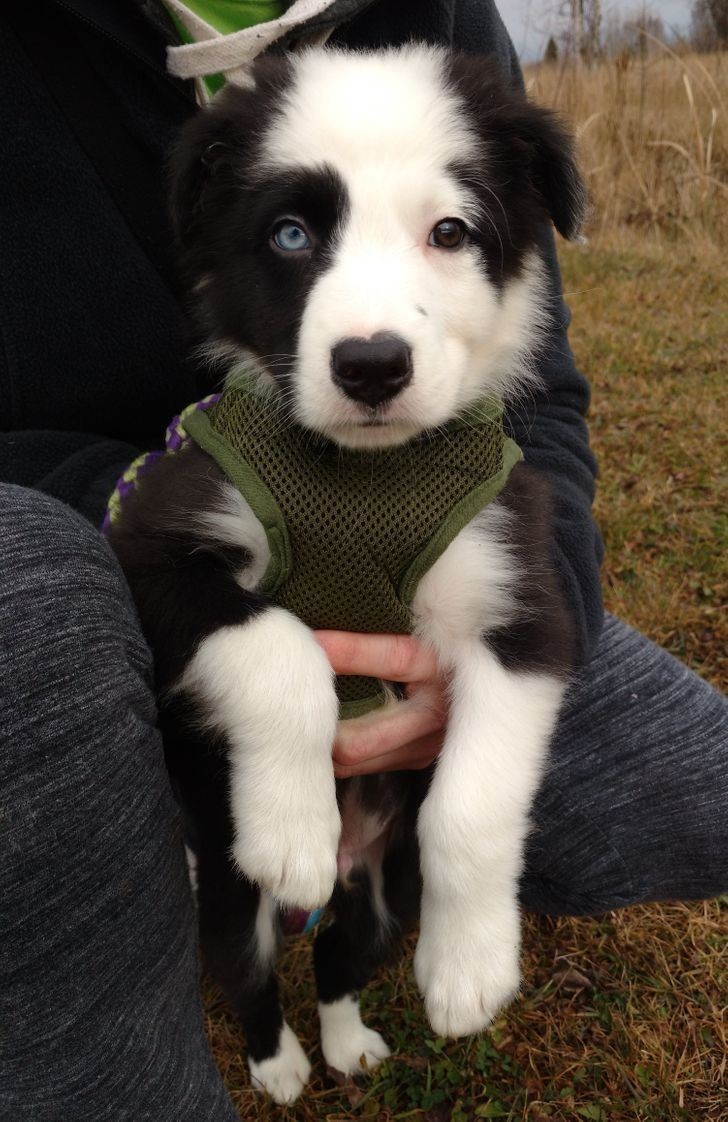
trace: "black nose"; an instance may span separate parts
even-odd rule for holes
[[[373,408],[394,397],[411,381],[412,373],[411,350],[404,340],[393,334],[378,332],[369,339],[353,338],[344,339],[332,348],[332,374],[334,382],[349,397]]]

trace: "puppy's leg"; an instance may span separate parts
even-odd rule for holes
[[[333,891],[340,824],[331,756],[338,710],[330,666],[309,629],[293,616],[279,608],[268,608],[243,625],[223,627],[204,639],[189,662],[179,686],[201,700],[209,725],[225,735],[229,773],[229,802],[233,825],[232,853],[235,865],[247,878],[265,888],[282,904],[311,908],[326,903]]]
[[[423,883],[421,930],[414,967],[433,1029],[441,1035],[459,1036],[481,1030],[516,992],[519,984],[520,922],[517,891],[529,813],[564,690],[563,683],[553,675],[508,671],[478,638],[464,642],[452,661],[452,703],[447,735],[429,793],[421,809],[418,825]]]
[[[285,1024],[279,1003],[274,970],[280,939],[279,914],[273,898],[239,875],[230,855],[233,833],[228,803],[229,769],[224,743],[204,732],[193,699],[176,696],[162,707],[160,718],[169,770],[175,792],[183,808],[194,850],[194,874],[201,946],[210,972],[222,989],[246,1032],[252,1083],[282,1103],[295,1100],[309,1077],[310,1065],[291,1029]]]
[[[419,584],[413,604],[418,634],[432,644],[451,676],[451,709],[444,745],[418,821],[423,885],[420,938],[415,959],[415,971],[433,1028],[437,1033],[458,1036],[483,1029],[518,988],[520,932],[517,892],[530,807],[541,775],[565,687],[571,625],[552,565],[548,494],[537,477],[521,466],[515,468],[503,494],[456,537]]]
[[[314,959],[319,1002],[322,1052],[328,1065],[347,1075],[362,1074],[363,1068],[374,1069],[391,1053],[381,1034],[362,1024],[359,1008],[359,994],[377,968],[389,958],[403,932],[410,927],[416,916],[419,890],[416,844],[413,829],[409,840],[389,850],[383,861],[382,845],[373,845],[365,856],[366,864],[352,873],[346,886],[338,884],[332,902],[336,920],[316,936]]]
[[[274,970],[279,941],[278,911],[273,898],[247,882],[236,872],[226,854],[213,852],[206,844],[198,865],[198,900],[201,946],[212,974],[223,988],[246,1033],[251,1081],[257,1089],[266,1091],[279,1103],[292,1103],[302,1091],[310,1075],[310,1064],[297,1038],[283,1018]]]
[[[331,756],[338,711],[332,672],[311,631],[286,611],[269,606],[253,589],[266,565],[266,535],[240,495],[230,490],[213,461],[192,447],[175,456],[162,458],[129,501],[111,539],[132,587],[145,632],[154,653],[158,691],[163,698],[192,694],[209,727],[225,737],[230,761],[230,808],[235,825],[233,852],[240,871],[287,904],[310,908],[325,903],[333,890],[340,825]]]

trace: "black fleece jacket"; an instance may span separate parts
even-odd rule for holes
[[[194,338],[177,279],[165,203],[165,164],[179,127],[196,109],[192,88],[165,73],[165,46],[173,38],[169,22],[158,0],[37,0],[27,9],[21,0],[10,0],[0,15],[0,377],[0,480],[38,488],[64,501],[98,523],[117,476],[141,449],[159,446],[166,422],[183,406],[213,389],[208,373],[188,358]],[[544,233],[544,251],[549,262],[556,324],[538,366],[544,388],[508,415],[508,424],[528,461],[551,477],[556,498],[554,548],[557,567],[575,617],[581,660],[593,649],[603,619],[598,579],[602,545],[590,511],[596,471],[584,422],[589,387],[574,365],[566,337],[568,314],[560,297],[560,281],[551,234]],[[445,44],[473,53],[494,54],[516,83],[522,81],[513,49],[492,0],[335,0],[328,15],[337,27],[330,41],[356,47],[373,47],[415,39]]]

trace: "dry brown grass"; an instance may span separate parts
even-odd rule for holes
[[[380,975],[364,995],[365,1020],[382,1030],[393,1048],[393,1057],[368,1083],[342,1085],[326,1074],[319,1046],[310,939],[299,937],[288,945],[280,973],[285,1012],[314,1064],[312,1082],[295,1106],[285,1109],[260,1098],[249,1085],[240,1030],[228,1008],[210,983],[205,987],[206,1025],[212,1048],[241,1119],[268,1122],[340,1122],[352,1118],[391,1122],[406,1118],[428,1122],[472,1122],[481,1117],[540,1122],[724,1122],[728,1119],[726,1009],[728,981],[726,927],[728,905],[713,900],[702,904],[670,904],[637,907],[593,919],[525,917],[523,997],[500,1017],[489,1034],[453,1043],[434,1039],[426,1024],[410,972],[414,940],[410,939],[398,964]]]
[[[532,66],[525,76],[532,98],[561,112],[574,125],[578,138],[580,162],[587,181],[592,206],[590,232],[614,231],[616,227],[639,227],[656,237],[676,235],[726,245],[728,240],[728,54],[676,54],[670,47],[655,43],[654,52],[644,59],[626,56],[608,60],[590,69],[557,64]]]
[[[728,686],[728,483],[725,440],[728,356],[728,271],[717,254],[698,252],[684,239],[664,247],[644,238],[626,245],[619,231],[592,240],[587,246],[562,247],[561,257],[567,298],[573,314],[570,338],[580,366],[588,374],[592,389],[590,435],[602,469],[594,508],[607,547],[602,580],[607,607],[680,657],[720,688]]]

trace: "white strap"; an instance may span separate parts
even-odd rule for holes
[[[167,48],[167,67],[170,73],[179,78],[190,79],[216,73],[224,73],[228,81],[249,85],[249,67],[255,58],[286,33],[323,12],[331,6],[332,0],[296,0],[286,12],[277,19],[225,35],[194,13],[180,0],[165,0],[167,7],[181,22],[195,42]],[[328,33],[315,37],[319,43],[326,40]]]

